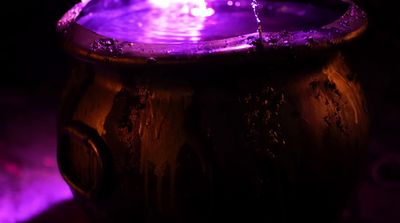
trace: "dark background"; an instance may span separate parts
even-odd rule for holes
[[[367,11],[369,18],[369,28],[367,32],[360,40],[353,44],[354,49],[350,52],[351,61],[358,78],[363,84],[369,105],[371,121],[371,135],[369,163],[361,180],[359,188],[350,202],[348,210],[343,214],[343,222],[364,223],[400,223],[400,98],[400,35],[400,11],[395,7],[397,1],[389,0],[358,0],[359,4]],[[74,0],[41,0],[35,1],[22,0],[7,2],[7,6],[3,5],[0,15],[0,55],[0,163],[2,158],[7,157],[7,144],[20,140],[15,134],[20,131],[10,132],[10,127],[17,124],[23,126],[25,121],[38,111],[54,111],[50,116],[50,127],[45,131],[51,131],[55,129],[55,112],[58,106],[62,87],[66,79],[70,63],[68,57],[60,49],[55,29],[57,20],[74,4]],[[384,179],[376,180],[371,172],[375,165],[382,160],[389,159],[397,160],[397,165],[389,167],[389,173]],[[63,204],[60,210],[75,212],[80,212],[73,202]],[[35,132],[35,127],[21,129],[20,133]],[[41,216],[37,222],[45,217]],[[2,196],[0,185],[0,198]],[[19,121],[15,122],[17,116]]]

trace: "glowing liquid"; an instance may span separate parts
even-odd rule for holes
[[[256,20],[251,0],[239,1],[214,0],[207,3],[203,0],[171,0],[165,1],[153,0],[131,3],[116,7],[105,7],[94,4],[90,5],[78,20],[79,24],[103,36],[132,42],[147,43],[185,43],[228,38],[258,32],[264,32],[308,30],[328,24],[338,18],[341,12],[337,12],[324,8],[318,8],[309,4],[295,3],[272,3],[258,2],[258,20]]]

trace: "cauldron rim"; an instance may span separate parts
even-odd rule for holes
[[[212,60],[219,59],[221,54],[225,57],[229,55],[243,56],[254,55],[262,55],[266,56],[270,59],[283,57],[275,57],[276,54],[287,55],[289,49],[291,55],[315,55],[322,51],[329,51],[360,36],[366,29],[368,24],[368,20],[365,12],[350,0],[343,0],[349,6],[342,16],[333,22],[320,28],[307,31],[301,31],[263,32],[264,37],[263,44],[259,44],[257,32],[230,38],[192,43],[178,44],[165,44],[133,43],[110,38],[96,33],[82,26],[75,21],[81,10],[85,7],[85,3],[79,3],[64,14],[57,24],[57,30],[61,35],[62,43],[65,50],[79,59],[91,62],[98,62],[122,65],[161,64],[178,64]],[[109,44],[102,44],[107,40]]]

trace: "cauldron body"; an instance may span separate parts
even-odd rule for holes
[[[75,25],[65,37],[66,48],[78,58],[65,90],[59,121],[58,161],[62,175],[73,190],[75,196],[85,207],[96,222],[206,222],[225,221],[266,222],[333,222],[343,209],[355,184],[365,152],[368,124],[364,98],[359,85],[338,46],[293,48],[278,47],[235,53],[208,53],[206,57],[192,54],[154,58],[125,58],[117,54],[107,54],[121,49],[111,39],[89,38],[92,34]],[[82,50],[78,44],[90,45],[93,49]]]

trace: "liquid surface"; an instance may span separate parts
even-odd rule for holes
[[[170,0],[165,2],[157,0],[136,1],[117,5],[112,7],[101,5],[102,1],[91,1],[77,21],[81,25],[101,35],[111,38],[138,43],[166,43],[170,44],[187,43],[221,39],[253,33],[260,31],[262,26],[262,32],[297,31],[306,31],[324,26],[338,19],[343,12],[334,11],[329,9],[316,7],[309,4],[297,3],[271,3],[258,1],[258,20],[256,19],[253,7],[252,0],[238,1],[215,0],[209,3],[204,0]]]

